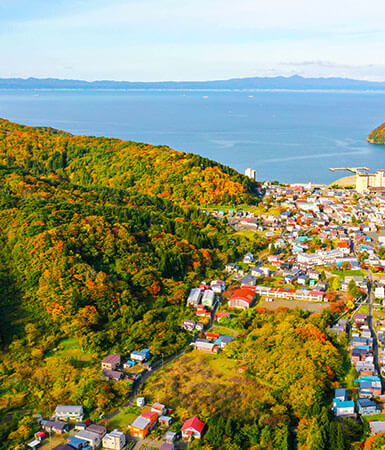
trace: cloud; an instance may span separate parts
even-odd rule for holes
[[[306,61],[296,61],[282,62],[277,64],[284,73],[286,66],[291,71],[306,76],[334,76],[338,77],[343,76],[347,76],[351,78],[355,78],[376,81],[381,81],[385,80],[385,64],[361,64],[363,65],[341,63],[333,61],[314,60],[310,60]]]
[[[0,74],[9,73],[39,76],[39,74],[58,76],[64,74],[90,79],[104,78],[146,80],[183,79],[208,79],[238,76],[300,73],[308,76],[336,74],[365,77],[385,77],[383,66],[371,64],[385,53],[385,30],[383,26],[385,15],[385,2],[377,0],[324,0],[320,2],[276,0],[265,2],[253,0],[146,0],[108,0],[58,0],[47,5],[46,0],[0,0]]]

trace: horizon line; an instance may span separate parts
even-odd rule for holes
[[[368,80],[364,79],[330,75],[326,76],[305,76],[297,74],[291,75],[278,75],[264,76],[260,75],[250,76],[236,76],[228,78],[219,78],[195,80],[162,80],[164,81],[156,80],[147,81],[118,79],[93,79],[93,80],[78,78],[66,78],[51,76],[40,77],[24,75],[25,76],[16,76],[0,77],[0,81],[9,80],[14,80],[27,81],[31,80],[46,81],[68,81],[90,83],[112,82],[119,83],[141,83],[145,84],[156,83],[197,83],[218,82],[222,82],[242,80],[251,80],[255,79],[272,80],[280,79],[287,80],[295,79],[310,80],[322,80],[326,81],[331,80],[352,81],[366,83],[378,84],[385,83],[385,80]]]

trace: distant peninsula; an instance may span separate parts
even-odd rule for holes
[[[0,90],[16,90],[21,89],[42,90],[46,89],[69,90],[187,90],[310,90],[348,90],[352,91],[363,90],[385,90],[385,82],[379,82],[341,78],[307,78],[297,75],[287,77],[282,76],[272,77],[258,77],[236,78],[222,80],[200,81],[166,81],[150,82],[116,81],[106,80],[94,81],[48,78],[0,78]]]
[[[369,135],[367,139],[368,142],[375,144],[385,145],[385,123],[382,123],[382,124],[373,130]]]

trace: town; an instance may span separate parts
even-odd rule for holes
[[[53,448],[57,450],[92,449],[102,447],[106,449],[141,449],[160,448],[164,450],[183,448],[202,438],[209,427],[198,415],[186,418],[177,417],[174,410],[156,400],[156,391],[151,398],[142,394],[142,388],[158,372],[170,367],[183,353],[190,352],[219,355],[229,346],[237,342],[237,335],[228,324],[243,311],[259,307],[273,312],[282,308],[301,309],[316,313],[329,309],[336,314],[335,324],[326,331],[344,342],[350,357],[351,369],[347,380],[336,387],[330,407],[336,417],[349,417],[368,424],[372,435],[385,432],[385,401],[383,375],[385,360],[385,273],[385,228],[383,222],[385,210],[385,196],[380,192],[358,193],[354,190],[335,187],[307,185],[282,185],[278,183],[263,183],[264,197],[257,206],[242,210],[222,209],[207,209],[203,211],[228,225],[229,232],[253,241],[255,235],[263,242],[257,252],[250,249],[240,260],[230,261],[225,266],[222,279],[203,280],[192,288],[185,300],[188,313],[179,326],[190,337],[184,350],[168,360],[153,356],[150,348],[137,348],[128,355],[109,354],[100,363],[101,379],[114,383],[128,383],[131,387],[130,397],[125,399],[123,407],[100,416],[98,423],[93,423],[87,418],[83,405],[58,405],[50,418],[36,417],[42,428],[26,448]],[[111,426],[123,413],[124,408],[131,410],[128,419],[119,429]],[[59,445],[52,446],[52,440]]]

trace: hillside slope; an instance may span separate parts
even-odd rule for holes
[[[202,213],[194,205],[225,200],[224,193],[236,202],[254,202],[252,191],[257,185],[230,169],[198,156],[176,152],[168,148],[104,138],[76,137],[55,129],[26,127],[1,120],[0,126],[0,257],[0,418],[0,449],[14,448],[32,434],[34,425],[31,417],[18,416],[15,411],[30,409],[48,416],[57,404],[83,404],[93,419],[97,419],[101,411],[108,411],[127,397],[130,387],[127,383],[112,383],[100,379],[100,361],[111,351],[127,356],[133,349],[147,347],[157,359],[161,353],[166,358],[185,346],[189,338],[180,328],[181,321],[194,315],[184,305],[189,288],[202,280],[219,277],[228,258],[238,258],[251,248],[237,235],[230,240],[223,223]]]
[[[369,135],[367,139],[369,143],[385,145],[385,123],[383,123],[372,131]]]
[[[188,338],[179,324],[193,313],[185,310],[185,298],[191,284],[207,277],[219,276],[221,265],[227,260],[228,239],[221,223],[193,209],[182,209],[167,200],[105,187],[95,188],[77,186],[64,181],[40,179],[22,170],[2,167],[0,173],[0,418],[19,409],[32,409],[50,415],[56,404],[83,404],[91,414],[99,408],[105,411],[126,396],[130,386],[100,381],[100,360],[110,351],[126,355],[135,348],[148,347],[156,357],[162,352],[166,358],[186,344]],[[15,423],[0,420],[0,435],[7,448],[14,448],[21,438],[11,433],[19,424],[15,415]],[[236,241],[240,251],[246,250]]]
[[[256,183],[232,169],[197,155],[175,151],[165,146],[156,146],[117,139],[82,136],[73,136],[68,133],[52,129],[23,126],[0,119],[0,164],[15,166],[29,170],[38,176],[57,175],[74,183],[86,186],[100,185],[153,195],[170,199],[182,205],[208,205],[250,203],[255,202]]]

